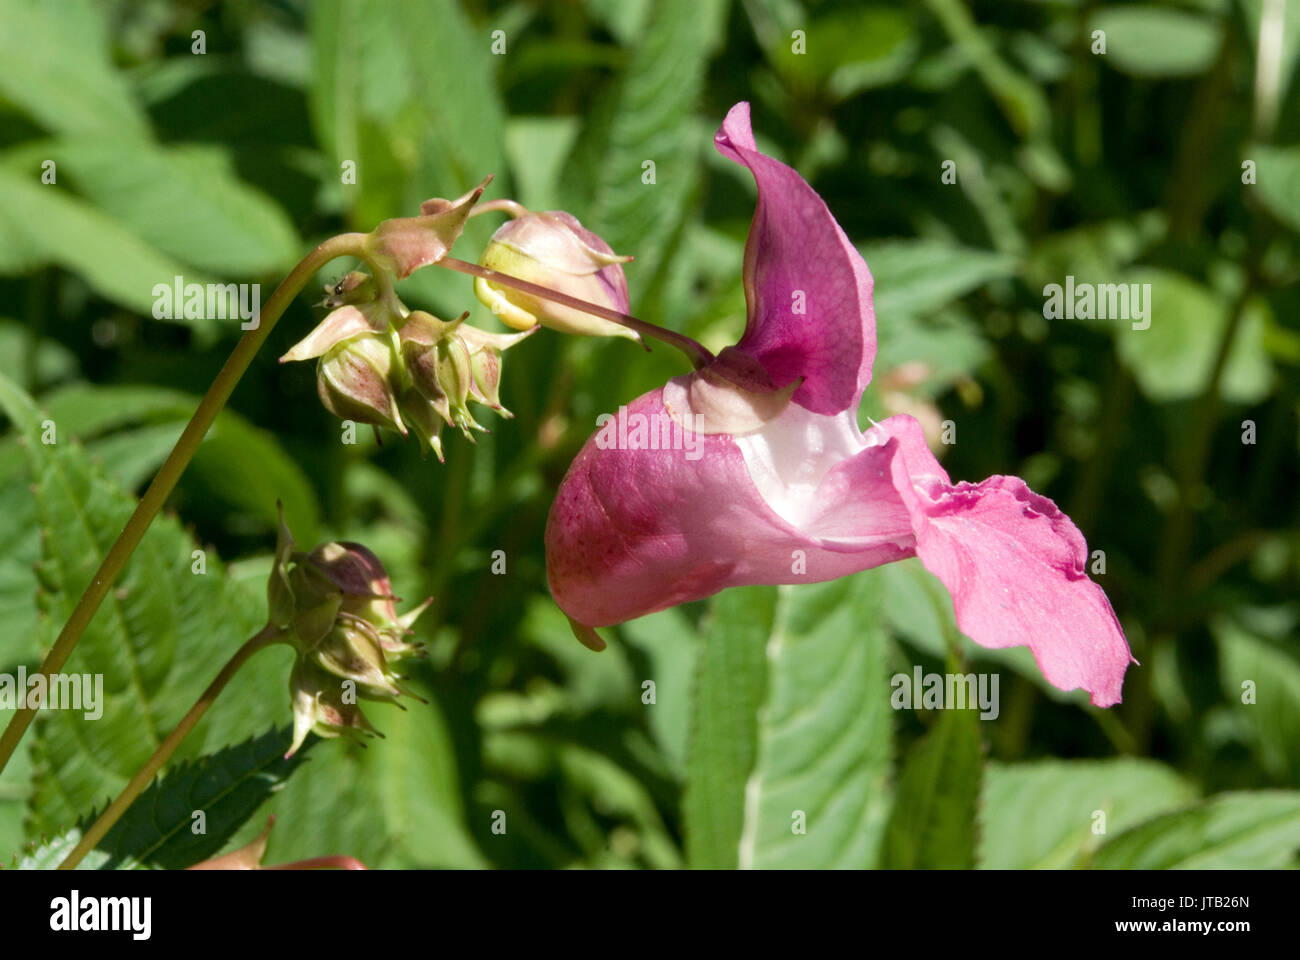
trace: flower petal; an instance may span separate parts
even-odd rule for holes
[[[731,109],[714,139],[718,151],[750,169],[758,187],[758,199],[745,253],[744,277],[749,319],[743,339],[720,356],[722,370],[731,365],[727,355],[735,352],[761,363],[774,387],[784,387],[804,377],[792,400],[817,413],[832,415],[857,404],[862,390],[869,381],[876,348],[872,274],[820,197],[794,169],[757,151],[750,125],[749,104],[742,101]]]
[[[918,554],[926,568],[943,582],[952,596],[958,627],[980,645],[991,648],[1028,645],[1048,682],[1064,690],[1086,688],[1094,705],[1109,706],[1119,702],[1123,676],[1132,657],[1123,632],[1102,588],[1088,578],[1085,568],[1089,555],[1082,533],[1051,500],[1033,493],[1019,477],[995,476],[979,484],[961,483],[954,486],[927,447],[918,420],[896,415],[875,428],[897,441],[908,479],[898,490],[912,512]]]
[[[554,599],[570,618],[589,627],[607,626],[710,595],[730,585],[820,582],[912,555],[911,515],[896,493],[895,441],[866,449],[828,471],[817,488],[818,508],[806,518],[808,534],[774,512],[755,485],[741,449],[730,435],[676,434],[683,438],[681,449],[630,449],[639,423],[649,426],[643,436],[668,436],[676,423],[667,411],[661,389],[647,393],[626,408],[588,441],[571,466],[552,506],[546,533],[548,576]],[[623,427],[615,445],[607,442]]]

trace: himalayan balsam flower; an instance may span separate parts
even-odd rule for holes
[[[914,555],[948,587],[960,629],[984,647],[1029,646],[1048,681],[1062,689],[1085,688],[1096,706],[1117,704],[1131,651],[1105,594],[1084,572],[1088,552],[1082,534],[1055,504],[1010,475],[954,484],[929,450],[917,419],[899,414],[861,433],[855,417],[871,372],[876,346],[872,275],[818,195],[794,170],[756,150],[746,103],[732,108],[714,141],[721,154],[751,170],[759,194],[743,263],[748,315],[744,336],[706,368],[643,395],[627,407],[665,437],[672,426],[694,427],[703,450],[617,448],[591,438],[570,467],[557,495],[547,526],[548,577],[554,597],[590,644],[600,643],[590,628],[618,623],[739,585],[826,581]]]

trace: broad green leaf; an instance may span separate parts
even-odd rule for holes
[[[199,398],[174,390],[143,385],[101,386],[77,384],[54,391],[42,400],[59,429],[84,442],[88,451],[125,488],[134,489],[154,475],[200,402]],[[287,520],[296,538],[310,548],[318,539],[320,520],[319,504],[311,481],[270,432],[257,428],[231,410],[221,411],[187,471],[185,483],[198,485],[207,496],[214,496],[259,519],[269,532],[278,528],[277,500],[283,501]]]
[[[1001,869],[1063,868],[1079,865],[1104,841],[1152,817],[1194,802],[1197,790],[1173,769],[1150,761],[1124,758],[1098,761],[1043,761],[1013,764],[990,763],[986,770],[981,806],[978,866],[982,868]]]
[[[583,210],[582,222],[601,235],[617,252],[634,254],[637,259],[626,267],[634,306],[651,284],[669,240],[677,230],[700,177],[700,158],[707,141],[701,139],[694,124],[683,121],[692,115],[703,90],[706,63],[720,38],[725,3],[720,0],[668,0],[655,6],[655,15],[631,52],[626,68],[599,108],[592,113],[576,145],[567,178],[566,209]],[[653,163],[653,183],[648,182],[651,168],[646,163]]]
[[[64,672],[103,692],[80,709],[42,710],[31,733],[36,773],[31,808],[35,828],[50,833],[66,828],[93,807],[113,797],[152,753],[236,648],[264,622],[264,607],[226,581],[219,559],[208,555],[204,575],[191,573],[195,546],[173,517],[156,518],[123,574],[90,623]],[[9,381],[0,379],[0,404],[20,442],[36,508],[34,520],[43,533],[40,577],[46,588],[46,644],[66,620],[87,583],[134,508],[136,502],[95,468],[77,443],[66,436],[51,444],[41,443],[43,413]],[[282,659],[274,651],[261,654],[235,678],[217,705],[182,746],[179,759],[251,734],[288,717]]]
[[[317,739],[313,737],[291,760],[283,757],[291,742],[291,730],[282,728],[174,767],[144,791],[77,869],[183,869],[215,856],[274,792],[282,788]],[[26,869],[48,869],[56,867],[80,838],[82,830],[98,816],[98,810],[77,827],[25,857],[19,867]]]
[[[1154,869],[1275,869],[1300,867],[1300,791],[1257,791],[1219,794],[1190,809],[1163,814],[1112,838],[1097,851],[1090,864],[1093,868],[1145,870]]]
[[[947,34],[966,56],[1018,135],[1029,141],[1042,141],[1048,132],[1051,116],[1046,96],[1038,86],[1018,72],[1001,57],[984,30],[977,24],[969,8],[958,0],[927,0],[927,5],[933,12]]]
[[[0,207],[0,241],[18,249],[1,254],[12,259],[0,261],[0,270],[19,273],[34,264],[56,264],[80,275],[97,293],[143,315],[152,316],[155,284],[168,283],[177,275],[184,275],[189,282],[207,283],[209,278],[190,273],[177,261],[158,251],[117,221],[57,185],[41,185],[38,174],[26,177],[0,164],[0,192],[6,199]],[[175,316],[174,321],[188,325],[205,334],[215,333],[217,325],[211,318],[189,319]]]
[[[773,34],[768,57],[785,76],[809,86],[822,84],[834,98],[845,99],[864,90],[894,82],[907,70],[914,58],[919,44],[911,16],[903,10],[885,6],[866,5],[834,11],[802,24],[802,49],[797,50],[790,32],[780,31]]]
[[[107,30],[103,29],[104,9],[95,3],[48,4],[33,0],[0,0],[0,63],[0,95],[17,105],[49,131],[117,140],[147,140],[150,134],[146,118],[132,97],[128,84],[109,59]]]
[[[1228,306],[1208,288],[1176,272],[1144,267],[1118,279],[1123,283],[1141,285],[1143,299],[1148,311],[1149,329],[1132,329],[1133,320],[1117,320],[1115,326],[1118,354],[1130,368],[1145,394],[1157,403],[1181,400],[1201,394],[1210,375],[1221,339],[1228,324]],[[1268,306],[1262,298],[1254,298],[1247,306],[1220,381],[1220,394],[1232,402],[1255,403],[1267,396],[1272,388],[1272,367],[1263,341],[1268,322]]]
[[[883,846],[881,866],[897,869],[970,869],[975,864],[976,818],[984,760],[979,711],[975,709],[943,709],[931,729],[911,748],[904,760],[894,794],[894,803]]]
[[[897,314],[926,315],[982,287],[992,281],[1013,276],[1016,260],[1000,253],[957,246],[939,241],[893,239],[860,245],[859,250],[871,270],[874,281],[873,300],[879,325],[884,329]]]
[[[687,763],[688,774],[683,801],[687,863],[696,868],[735,868],[739,863],[742,834],[746,821],[746,785],[757,762],[759,743],[759,715],[767,686],[766,646],[776,626],[778,599],[775,587],[744,587],[726,590],[712,602],[697,657]]]
[[[573,117],[517,117],[507,123],[505,144],[518,194],[516,199],[531,209],[540,210],[554,209],[560,205],[561,183],[565,174],[565,160],[578,133],[578,120]]]
[[[879,581],[872,572],[822,584],[794,587],[729,589],[714,600],[700,649],[685,805],[688,852],[691,865],[773,868],[816,867],[866,867],[875,863],[888,806],[885,783],[892,745],[892,714],[885,671],[884,636],[879,610]]]
[[[1245,148],[1243,158],[1255,162],[1255,184],[1247,187],[1250,192],[1274,217],[1295,230],[1300,230],[1300,147],[1274,147],[1261,144],[1252,144]]]
[[[1253,634],[1238,624],[1225,618],[1218,618],[1210,625],[1218,645],[1220,680],[1229,708],[1253,732],[1253,744],[1259,764],[1273,777],[1288,783],[1300,783],[1300,663],[1282,649]]]
[[[1220,25],[1212,19],[1188,12],[1152,5],[1107,6],[1093,13],[1088,23],[1088,34],[1099,29],[1105,33],[1106,52],[1102,60],[1110,66],[1133,76],[1159,78],[1189,76],[1204,72],[1213,62],[1221,41]]]
[[[17,383],[23,384],[29,389],[36,390],[47,384],[68,379],[78,371],[78,361],[74,353],[58,341],[46,338],[34,339],[32,333],[17,321],[0,317],[0,374]]]
[[[277,827],[270,838],[267,861],[273,863],[336,854],[354,856],[370,867],[470,868],[485,863],[467,830],[460,800],[459,776],[448,730],[437,703],[411,702],[405,712],[387,704],[364,704],[366,715],[386,737],[366,748],[343,741],[330,741],[317,748],[311,760],[276,797],[269,809],[277,815]],[[421,684],[416,690],[430,700],[430,691]]]
[[[622,637],[645,658],[650,671],[644,678],[637,676],[639,701],[643,704],[651,732],[677,777],[685,779],[690,728],[692,676],[701,642],[693,626],[680,610],[672,608],[628,623],[621,628]],[[644,704],[645,684],[648,679],[654,682],[654,703]]]
[[[239,179],[225,150],[206,146],[159,147],[119,140],[99,141],[66,139],[23,148],[26,155],[51,157],[59,164],[60,182],[68,181],[105,213],[153,247],[182,262],[224,278],[285,273],[305,252],[290,221],[278,204]],[[173,277],[160,275],[155,282],[171,283]],[[268,289],[259,298],[264,301],[272,292]]]

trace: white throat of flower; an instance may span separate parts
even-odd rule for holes
[[[818,492],[822,481],[836,465],[867,448],[885,442],[874,430],[864,435],[858,428],[853,408],[831,416],[814,413],[792,402],[780,415],[753,432],[733,439],[744,457],[751,478],[764,501],[780,516],[795,527],[806,530],[811,522],[825,510],[824,497]]]

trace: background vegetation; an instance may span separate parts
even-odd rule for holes
[[[741,257],[753,200],[752,181],[713,151],[712,134],[732,102],[750,99],[760,146],[800,169],[860,246],[875,276],[880,354],[864,413],[933,409],[958,426],[944,463],[956,480],[1017,473],[1064,508],[1106,558],[1104,584],[1142,666],[1129,669],[1122,705],[1105,712],[1047,686],[1025,650],[988,652],[955,635],[948,598],[912,561],[819,587],[741,589],[623,626],[600,656],[577,645],[546,592],[542,529],[558,481],[598,416],[684,370],[673,351],[539,334],[506,355],[503,401],[516,414],[473,447],[450,435],[445,467],[390,435],[348,446],[315,395],[312,366],[275,362],[321,315],[301,296],[251,369],[66,669],[105,674],[105,717],[44,713],[0,782],[0,848],[7,854],[66,834],[119,790],[263,615],[278,496],[301,545],[337,537],[370,545],[407,601],[436,596],[418,629],[431,654],[413,675],[429,706],[366,708],[387,738],[365,748],[319,741],[296,768],[276,761],[289,715],[286,650],[255,659],[183,749],[184,759],[101,849],[94,865],[184,865],[252,835],[276,812],[268,863],[343,852],[374,866],[1293,866],[1300,843],[1300,535],[1297,531],[1300,224],[1300,5],[1256,0],[833,3],[763,0],[410,3],[280,0],[199,3],[0,0],[0,408],[0,672],[34,667],[240,332],[235,321],[152,319],[153,285],[173,278],[262,283],[263,298],[311,245],[497,177],[489,194],[571,211],[625,254],[635,314],[721,348],[744,327]],[[968,669],[1001,674],[1001,716],[891,711],[889,675],[952,664],[951,639]],[[1043,319],[1044,284],[1078,281],[1152,283],[1153,324]],[[407,303],[493,327],[464,277],[430,267],[402,285]],[[475,219],[455,252],[474,259],[495,224]],[[208,837],[189,833],[190,811],[209,810]],[[192,550],[208,550],[207,574],[191,574]],[[491,551],[505,550],[507,575],[489,574]],[[56,422],[58,444],[38,442],[44,418]],[[42,161],[56,161],[57,184],[41,184]],[[357,184],[340,183],[345,160],[357,162]]]

